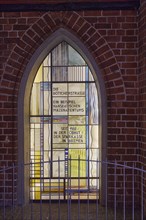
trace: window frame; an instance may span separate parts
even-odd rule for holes
[[[33,81],[37,71],[40,65],[46,56],[56,45],[63,41],[65,41],[81,54],[83,58],[86,62],[88,66],[89,66],[94,77],[97,88],[97,91],[99,95],[99,114],[100,122],[99,129],[100,127],[99,134],[100,156],[100,161],[106,160],[106,153],[107,131],[107,111],[106,96],[106,92],[103,78],[97,64],[88,50],[82,42],[74,35],[68,31],[63,28],[60,28],[44,41],[38,48],[32,56],[29,62],[26,67],[20,84],[20,88],[18,98],[18,168],[19,166],[18,173],[18,195],[19,201],[17,202],[21,204],[29,202],[29,182],[28,169],[24,168],[24,164],[29,163],[29,131],[29,110],[28,106],[30,105],[30,95]],[[105,176],[106,178],[105,171],[106,169],[103,165],[100,171],[100,201],[103,205],[105,202]]]

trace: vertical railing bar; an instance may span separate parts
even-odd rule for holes
[[[143,212],[144,198],[144,189],[143,180],[144,174],[143,167],[142,165],[141,174],[141,220],[143,220]]]
[[[66,174],[67,182],[67,220],[69,220],[69,177],[68,170],[68,166],[66,166],[66,170],[67,168],[66,172],[67,176]],[[67,164],[69,164],[68,162]]]
[[[90,180],[89,171],[88,173],[88,185],[87,198],[87,220],[89,219],[89,197],[90,189],[90,185],[89,182],[90,184]]]
[[[123,173],[123,220],[125,220],[125,212],[126,202],[125,198],[126,194],[126,183],[125,185],[126,181],[125,183],[126,178],[125,175],[125,170],[126,162],[124,162]]]
[[[47,171],[50,171],[49,174],[49,220],[53,219],[52,218],[51,206],[51,167],[52,165],[49,157],[49,170]]]
[[[78,156],[78,220],[80,220],[80,156]]]
[[[58,177],[59,185],[59,193],[58,206],[58,220],[60,220],[60,192],[61,194],[60,189],[61,189],[60,186],[60,157],[58,157],[58,169],[59,173]]]
[[[5,197],[6,192],[5,185],[6,178],[6,174],[5,165],[4,168],[4,181],[3,179],[4,188],[3,201],[3,220],[5,220],[6,215],[5,204],[5,199],[6,195]]]
[[[108,164],[107,159],[106,157],[105,164],[105,173],[106,173],[105,178],[105,199],[106,213],[106,220],[108,220],[108,168],[107,164],[108,166],[107,162]],[[100,164],[103,166],[104,164]]]
[[[98,219],[98,172],[99,162],[97,157],[96,166],[96,219]]]
[[[71,174],[72,176],[71,171],[71,162],[72,164],[71,158],[71,154],[70,156],[70,168],[69,166],[70,170],[70,173],[69,171],[70,175],[70,182],[69,180],[70,184],[69,185],[70,189],[69,202],[69,207],[70,209],[69,208],[70,214],[70,219],[68,220],[71,220],[71,198],[72,194],[71,181]]]
[[[68,215],[68,220],[70,220],[70,203],[69,199],[70,195],[70,190],[69,183],[70,185],[69,176],[69,168],[68,170],[70,162],[69,160],[71,159],[67,158],[67,168],[66,166],[67,172],[67,199],[68,209],[68,213],[67,211]]]
[[[14,219],[14,162],[12,165],[12,220]]]
[[[117,184],[116,186],[117,175],[116,177],[117,173],[116,171],[117,167],[117,164],[115,159],[114,170],[114,220],[116,220],[116,216],[117,212],[116,214],[117,209],[116,211],[117,206],[116,202],[117,204],[116,197],[116,190]]]
[[[30,206],[31,212],[31,220],[33,220],[33,199],[35,198],[31,198]],[[36,162],[32,164],[32,162],[30,163],[31,169],[32,172],[32,166],[35,166]],[[34,191],[33,193],[35,193],[35,189],[36,188],[33,189]],[[34,180],[34,185],[35,183],[35,178]],[[33,168],[34,170],[34,167]]]
[[[89,198],[90,184],[90,177],[89,166],[90,162],[89,159],[89,155],[88,153],[88,158],[86,162],[88,162],[88,169],[87,182],[88,186],[87,184],[88,187],[87,192],[87,220],[89,219]]]
[[[42,163],[40,160],[40,220],[42,220],[42,198],[41,194],[42,190],[42,177],[41,179],[42,173],[41,174],[42,170]]]
[[[135,215],[134,211],[135,205],[135,196],[134,195],[135,191],[134,178],[134,164],[133,162],[132,173],[132,220],[134,220],[134,215]]]
[[[24,200],[23,202],[23,197],[21,197],[21,220],[25,219],[24,218],[24,214],[23,205]],[[21,193],[23,190],[23,178],[21,178]],[[23,169],[25,174],[25,167],[22,163],[21,166],[21,172]],[[22,194],[23,194],[23,193],[22,192]]]

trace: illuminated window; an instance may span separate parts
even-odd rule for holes
[[[78,177],[82,177],[80,181],[83,189],[94,189],[97,185],[97,180],[93,179],[98,175],[96,163],[92,162],[99,158],[99,145],[98,134],[99,124],[98,101],[98,97],[96,85],[90,69],[85,61],[77,51],[73,49],[70,45],[63,41],[50,52],[45,59],[38,70],[32,86],[30,105],[30,159],[33,164],[31,168],[30,177],[30,198],[36,200],[52,198],[56,199],[58,196],[63,199],[67,196],[67,177],[73,178],[71,184],[71,189],[76,189],[78,186]],[[62,189],[62,195],[56,193]],[[60,163],[56,162],[60,159]]]

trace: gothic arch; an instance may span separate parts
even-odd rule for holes
[[[29,100],[32,84],[37,70],[45,57],[49,52],[53,48],[58,44],[64,40],[72,46],[81,54],[88,64],[94,76],[96,83],[99,96],[100,115],[101,119],[100,128],[100,132],[101,160],[106,159],[106,101],[106,96],[104,83],[102,77],[98,68],[96,64],[91,55],[83,44],[73,35],[69,32],[64,29],[60,28],[49,37],[36,51],[30,60],[29,64],[27,66],[21,81],[21,85],[19,94],[18,107],[18,136],[19,156],[18,154],[19,162],[20,167],[22,163],[29,163],[29,134]],[[27,173],[21,170],[20,169],[19,178],[24,179],[25,197],[28,198],[28,187],[29,189],[27,178],[28,180]],[[22,125],[24,121],[24,126]],[[23,192],[20,193],[23,194]],[[104,182],[106,181],[101,181]]]
[[[23,140],[27,141],[27,132],[25,133],[21,122],[25,121],[26,125],[25,128],[27,131],[28,122],[28,109],[23,109],[23,105],[27,108],[32,82],[39,65],[47,53],[58,43],[62,40],[66,40],[70,44],[83,56],[92,70],[102,97],[100,101],[103,115],[102,119],[105,126],[106,124],[106,95],[111,96],[115,91],[120,94],[123,100],[125,100],[125,89],[120,68],[112,50],[106,41],[98,32],[95,28],[76,12],[67,12],[63,13],[59,12],[57,13],[45,13],[28,29],[24,33],[17,44],[11,48],[11,52],[7,61],[4,74],[1,81],[1,89],[5,88],[5,78],[9,78],[8,90],[5,93],[12,97],[12,102],[18,99],[18,144],[16,144],[16,140],[14,140],[17,147],[18,145],[19,162],[28,162],[28,158],[29,156],[27,152],[24,153]],[[105,159],[106,153],[106,138],[103,138],[102,147],[103,145],[103,154]],[[106,127],[103,126],[101,132],[106,136]],[[17,105],[12,113],[15,117],[17,113]],[[117,97],[115,96],[115,102]],[[15,149],[17,151],[16,146]]]

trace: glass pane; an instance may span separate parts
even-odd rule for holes
[[[67,96],[68,95],[67,88],[67,83],[53,83],[52,86],[52,92],[53,96],[62,96],[60,97],[64,96]]]
[[[69,141],[70,145],[72,142],[72,144],[79,143],[87,143],[85,142],[86,138],[85,140],[86,135],[85,126],[69,126]]]
[[[53,97],[53,115],[67,115],[68,113],[67,98],[68,97]]]
[[[40,121],[40,117],[30,117],[30,123],[38,123],[39,125]]]
[[[40,113],[40,84],[38,83],[34,83],[32,89],[31,97],[30,112],[31,115],[39,115]]]
[[[98,147],[99,143],[99,138],[98,140],[99,134],[99,126],[97,125],[92,125],[94,126],[89,126],[89,138],[90,148],[98,148],[99,146]]]
[[[35,128],[34,135],[34,146],[35,150],[40,150],[40,129]]]
[[[69,148],[75,149],[73,148],[77,149],[84,148],[85,149],[86,148],[86,144],[69,144]]]
[[[94,79],[92,74],[90,70],[89,71],[89,81],[93,81],[94,83]]]
[[[43,159],[44,163],[43,166],[44,174],[43,172],[43,177],[49,177],[50,175],[50,164],[51,152],[49,151],[44,151],[43,156],[44,157]]]
[[[53,127],[53,143],[59,143],[57,144],[62,143],[68,143],[68,129],[66,124],[54,124]]]
[[[97,90],[95,84],[96,83],[90,83],[89,86],[89,118],[90,116],[89,120],[91,124],[97,124],[99,123],[98,114],[98,101]]]
[[[54,150],[59,149],[67,149],[68,148],[68,144],[56,143],[58,144],[53,144],[53,149],[56,149]]]
[[[99,160],[99,148],[94,148],[96,149],[90,149],[89,152],[90,163],[89,164],[89,173],[90,177],[93,177],[94,179],[90,179],[90,186],[91,188],[95,188],[96,186],[99,187],[99,179],[95,179],[95,176],[96,178],[99,177],[99,171],[100,163],[98,162]]]
[[[54,162],[52,163],[53,169],[53,177],[64,177],[65,175],[65,155],[64,150],[62,151],[63,150],[59,150],[57,151],[53,151],[53,160]]]
[[[51,125],[45,124],[44,125],[44,150],[50,150],[51,148]]]
[[[60,43],[57,47],[55,47],[52,51],[52,66],[67,66],[68,64],[68,44],[65,42]]]
[[[70,125],[73,124],[77,124],[75,125],[80,124],[82,125],[86,123],[85,122],[86,117],[84,116],[69,116],[69,123]]]
[[[98,96],[97,91],[92,74],[84,59],[82,57],[78,52],[65,42],[62,42],[54,48],[44,60],[37,72],[33,85],[30,103],[30,114],[34,117],[30,117],[30,160],[38,163],[31,166],[30,174],[32,178],[30,182],[30,195],[32,199],[45,199],[54,198],[58,198],[59,194],[58,184],[58,180],[52,177],[65,177],[69,176],[73,177],[77,177],[70,180],[70,185],[73,190],[86,190],[89,183],[91,188],[95,188],[98,183],[94,180],[90,180],[87,182],[86,177],[90,174],[91,177],[98,175],[99,171],[97,165],[93,162],[99,155],[98,122],[99,124],[98,111]],[[80,180],[80,186],[79,184],[78,177],[85,177]],[[62,199],[64,199],[64,193],[62,190]],[[93,161],[87,162],[87,158]],[[66,186],[68,185],[67,180],[65,180]],[[63,161],[58,162],[58,158]],[[67,159],[71,157],[72,161]],[[51,190],[49,187],[52,183]],[[52,175],[51,179],[48,178]],[[45,162],[40,164],[39,162]]]
[[[43,64],[43,66],[47,66],[45,67],[50,66],[51,66],[51,54],[50,54],[44,59]]]
[[[42,74],[42,65],[41,65],[38,70],[35,78],[34,83],[38,83],[42,82],[42,77],[43,79]]]
[[[80,149],[79,150],[75,149],[69,149],[69,158],[71,158],[70,171],[69,170],[70,175],[68,176],[75,177],[85,177],[86,175],[86,150]],[[80,157],[80,161],[79,159]],[[76,181],[78,181],[77,179]]]
[[[51,91],[49,91],[49,83],[48,85],[47,83],[46,88],[44,88],[43,96],[44,102],[44,115],[50,115],[51,113]]]
[[[69,60],[68,65],[85,65],[85,61],[84,60],[78,52],[70,46],[68,44],[68,48]]]
[[[69,115],[85,115],[85,97],[69,97]]]
[[[51,67],[49,67],[45,66],[44,68],[43,66],[43,80],[47,82],[50,82],[51,80]]]
[[[60,124],[58,123],[63,124],[63,123],[66,124],[68,123],[68,116],[53,116],[53,125],[55,123]]]
[[[52,69],[52,81],[57,82],[57,81],[60,82],[60,81],[65,82],[68,80],[68,67],[63,67],[59,66],[61,67],[52,67],[51,71]]]
[[[69,96],[85,96],[85,83],[70,83],[68,84],[69,86]]]
[[[69,65],[68,70],[68,81],[85,81],[86,79],[86,67],[84,66],[72,66],[70,67]]]

